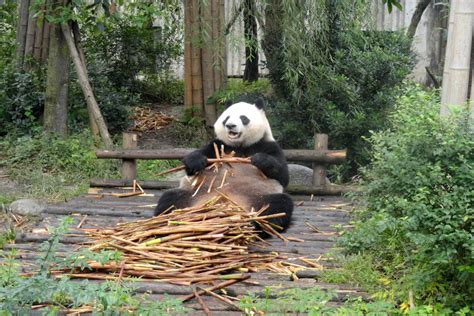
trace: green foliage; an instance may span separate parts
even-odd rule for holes
[[[4,68],[8,66],[13,58],[15,53],[16,41],[15,37],[16,31],[15,26],[17,22],[17,1],[10,0],[6,0],[4,4],[0,6],[0,73],[3,73]]]
[[[183,80],[175,79],[169,74],[165,73],[161,74],[154,74],[146,76],[141,83],[142,84],[141,93],[142,98],[154,102],[158,102],[162,104],[179,105],[184,104],[184,84]]]
[[[370,293],[373,293],[385,290],[388,280],[380,271],[381,267],[376,266],[375,262],[370,255],[353,255],[351,256],[336,258],[336,262],[341,266],[337,268],[323,270],[323,274],[321,280],[324,282],[340,284],[350,284]]]
[[[92,306],[94,314],[116,315],[121,314],[130,314],[129,310],[133,310],[133,314],[146,315],[168,315],[172,313],[182,313],[187,311],[178,300],[166,298],[160,301],[147,299],[147,296],[134,294],[134,288],[118,282],[91,283],[87,281],[79,282],[73,282],[67,277],[56,278],[51,275],[50,269],[66,266],[57,264],[73,260],[71,264],[66,267],[74,268],[89,260],[95,260],[102,262],[120,259],[120,254],[110,251],[99,253],[93,253],[85,251],[71,255],[66,258],[55,256],[59,242],[60,237],[67,233],[68,227],[72,222],[72,218],[67,218],[57,227],[49,227],[51,236],[40,248],[40,255],[36,265],[40,269],[28,277],[21,276],[18,262],[15,259],[16,253],[15,249],[4,255],[0,269],[0,305],[1,315],[12,315],[29,314],[32,305],[47,303],[46,307],[42,308],[40,312],[50,315],[58,315],[63,308],[75,308],[85,305]]]
[[[16,129],[20,131],[24,134],[28,134],[35,130],[39,125],[38,119],[42,113],[44,105],[45,75],[44,69],[40,68],[39,70],[28,72],[18,72],[15,68],[10,58],[8,66],[5,66],[0,74],[0,104],[3,104],[0,108],[0,136],[6,134],[12,129]]]
[[[156,174],[163,171],[176,167],[182,163],[177,160],[137,160],[137,178],[142,179],[156,179]]]
[[[128,118],[131,112],[131,107],[137,104],[139,100],[139,95],[132,93],[127,89],[113,84],[104,71],[103,67],[108,67],[104,64],[100,64],[100,60],[88,63],[88,76],[92,85],[94,93],[100,109],[110,133],[119,133],[127,129],[129,122]],[[75,132],[80,132],[89,126],[89,117],[82,90],[79,85],[77,80],[75,80],[75,73],[71,73],[72,78],[69,90],[68,99],[68,105],[69,109],[68,116],[68,127]]]
[[[317,287],[304,289],[292,289],[283,291],[273,290],[267,287],[262,294],[253,294],[245,296],[240,300],[240,306],[247,315],[257,315],[263,313],[266,315],[287,315],[294,312],[306,315],[320,315],[331,316],[354,315],[358,316],[367,315],[380,315],[384,316],[393,315],[400,315],[424,316],[437,315],[468,315],[472,311],[468,308],[462,309],[455,313],[451,310],[439,306],[421,305],[411,309],[403,309],[397,308],[394,304],[381,300],[377,300],[368,302],[360,298],[350,299],[340,306],[331,306],[330,302],[334,295],[333,293],[321,290]]]
[[[268,43],[273,45],[267,60],[267,64],[277,100],[271,102],[273,113],[272,125],[278,140],[285,148],[313,148],[312,139],[315,132],[328,134],[331,148],[348,148],[348,156],[352,170],[347,176],[354,175],[358,167],[367,163],[368,144],[362,141],[362,136],[369,136],[369,131],[383,128],[386,114],[391,108],[398,93],[397,88],[413,66],[413,57],[410,51],[410,42],[406,36],[398,32],[377,32],[371,30],[369,11],[370,1],[356,1],[339,0],[335,1],[303,1],[303,5],[293,1],[282,1],[281,25],[267,30],[274,30],[275,34],[271,33],[265,35]]]
[[[474,204],[474,192],[471,187],[474,182],[474,132],[468,121],[468,113],[456,113],[448,118],[439,118],[439,101],[433,93],[425,92],[421,88],[410,86],[397,101],[395,112],[389,116],[390,128],[384,131],[372,134],[369,141],[373,147],[373,156],[370,165],[363,170],[363,185],[367,188],[363,197],[368,203],[353,231],[347,233],[341,238],[341,243],[349,253],[365,252],[370,254],[393,281],[396,293],[404,300],[410,288],[418,301],[430,303],[439,302],[455,309],[474,305]]]
[[[234,102],[244,101],[251,102],[255,99],[260,96],[265,95],[269,92],[270,88],[270,83],[268,79],[261,78],[257,81],[250,82],[244,81],[240,79],[229,79],[224,89],[217,91],[211,98],[210,102],[216,102],[219,104],[225,104],[227,101]]]
[[[88,181],[93,177],[111,177],[118,176],[117,167],[113,161],[95,159],[95,149],[91,135],[87,131],[80,134],[72,135],[66,140],[44,135],[38,133],[32,136],[22,136],[10,135],[0,142],[0,149],[3,157],[0,167],[6,167],[11,179],[25,185],[30,195],[53,200],[57,200],[71,197],[85,191],[88,186]]]
[[[316,312],[320,312],[333,296],[333,294],[324,291],[315,286],[314,288],[304,289],[295,288],[283,291],[278,291],[267,288],[265,288],[262,298],[260,295],[247,295],[240,299],[240,306],[248,315],[252,312],[260,311],[284,315],[292,312],[312,314],[315,315]]]

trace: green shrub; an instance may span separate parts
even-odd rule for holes
[[[19,72],[15,69],[14,65],[10,64],[4,68],[0,75],[0,135],[4,135],[14,129],[23,134],[30,134],[39,124],[38,119],[42,114],[44,107],[45,73],[41,67],[38,71],[24,72]]]
[[[251,82],[247,82],[240,79],[229,79],[225,88],[216,92],[211,98],[210,102],[215,102],[219,104],[224,104],[228,101],[236,103],[240,101],[253,102],[259,97],[268,94],[270,87],[270,83],[268,79],[261,78],[257,81]]]
[[[65,269],[79,268],[83,270],[87,268],[87,261],[92,260],[103,263],[120,260],[121,253],[114,251],[104,251],[97,253],[84,250],[60,256],[56,255],[60,238],[68,232],[68,228],[72,222],[72,218],[66,217],[58,227],[48,227],[51,237],[40,246],[38,257],[34,262],[36,267],[31,276],[25,277],[20,272],[20,264],[17,260],[17,253],[15,249],[8,253],[0,254],[2,261],[0,268],[0,305],[1,315],[21,315],[30,314],[33,305],[45,304],[44,308],[40,306],[39,312],[46,315],[64,315],[64,309],[90,306],[94,315],[120,315],[124,314],[149,315],[159,315],[182,314],[187,311],[181,301],[165,297],[161,300],[151,299],[145,294],[136,294],[134,285],[127,285],[120,281],[114,282],[109,281],[96,284],[92,283],[87,280],[80,282],[71,281],[67,276],[56,277],[50,271],[56,268]],[[133,281],[133,277],[126,280]]]
[[[3,72],[4,68],[12,64],[11,62],[15,55],[16,41],[16,30],[15,26],[17,22],[17,1],[7,0],[0,6],[0,73]]]
[[[90,81],[93,88],[94,94],[110,133],[117,134],[127,129],[129,125],[129,116],[131,112],[131,108],[139,102],[139,95],[132,93],[125,88],[114,85],[107,75],[104,71],[105,66],[100,60],[96,60],[88,64],[88,72]],[[89,117],[83,93],[78,83],[74,78],[76,77],[75,73],[71,73],[72,80],[70,82],[68,98],[68,105],[69,109],[68,116],[68,126],[74,132],[80,132],[89,126]]]
[[[394,280],[394,285],[402,299],[406,298],[408,290],[412,289],[417,299],[422,302],[440,302],[456,309],[474,304],[474,162],[474,133],[466,113],[457,113],[448,118],[439,118],[439,100],[433,93],[427,92],[418,87],[408,87],[404,95],[398,99],[394,113],[389,116],[390,128],[382,132],[373,133],[369,140],[373,148],[371,164],[361,172],[366,190],[364,195],[367,205],[353,231],[346,233],[340,242],[350,254],[364,251],[371,254],[374,258]]]
[[[165,73],[160,74],[154,74],[146,76],[141,83],[142,85],[141,93],[142,99],[153,102],[158,102],[162,104],[179,105],[184,104],[184,84],[183,80],[173,78],[171,74]]]
[[[368,32],[362,33],[349,31],[334,36],[335,43],[328,48],[330,56],[321,61],[318,54],[305,56],[305,60],[309,63],[311,68],[305,71],[297,83],[291,81],[291,76],[284,73],[290,71],[293,64],[295,69],[300,61],[291,59],[279,60],[275,65],[269,64],[269,70],[273,71],[272,82],[275,86],[277,100],[270,102],[272,112],[271,121],[277,140],[286,148],[313,148],[313,136],[315,132],[329,134],[329,146],[333,149],[348,148],[348,158],[351,168],[345,177],[354,175],[358,167],[367,163],[369,146],[362,138],[369,135],[369,131],[382,129],[385,124],[386,115],[391,108],[399,92],[397,88],[411,69],[413,62],[409,42],[403,34],[395,32]],[[277,76],[281,79],[277,80],[273,76]],[[319,43],[309,43],[315,46]]]
[[[52,200],[61,200],[82,193],[87,189],[90,178],[95,177],[102,177],[109,178],[118,176],[117,164],[110,160],[100,160],[95,157],[95,147],[90,133],[86,131],[80,134],[71,135],[65,140],[38,133],[32,136],[26,136],[18,137],[14,135],[5,137],[0,143],[0,149],[2,156],[0,167],[5,167],[11,179],[25,185],[29,195]]]

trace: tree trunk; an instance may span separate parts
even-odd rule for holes
[[[258,50],[258,37],[257,22],[255,16],[256,13],[254,0],[244,0],[244,27],[245,49],[245,55],[246,59],[243,80],[249,82],[257,81],[259,76],[259,72],[258,65],[259,61]]]
[[[28,18],[29,6],[30,0],[21,0],[19,8],[19,22],[17,28],[16,37],[17,47],[16,52],[17,64],[17,68],[22,69],[23,67],[25,49],[27,29],[28,27]]]
[[[420,0],[417,4],[416,8],[411,19],[411,21],[406,33],[407,36],[412,40],[416,32],[417,27],[421,19],[424,12],[428,6],[432,1],[433,0]]]
[[[51,32],[52,34],[50,43],[47,74],[47,82],[45,99],[44,120],[44,128],[46,132],[57,134],[64,138],[67,136],[67,102],[68,92],[69,70],[69,58],[67,45],[63,35],[61,29],[58,25],[54,25]]]
[[[262,46],[267,62],[267,66],[269,70],[269,75],[272,82],[275,86],[283,87],[282,83],[283,74],[281,65],[282,39],[282,19],[283,17],[282,0],[266,0],[265,13],[265,23]],[[291,92],[287,91],[278,91],[279,94],[285,95]]]
[[[88,112],[97,125],[103,142],[106,148],[113,148],[113,143],[109,134],[108,129],[101,113],[98,105],[93,93],[92,88],[89,82],[85,65],[82,63],[80,55],[71,34],[71,28],[66,24],[61,24],[61,29],[67,43],[75,68],[81,88],[82,89],[86,100]]]

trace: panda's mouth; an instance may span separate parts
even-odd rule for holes
[[[240,138],[241,134],[241,133],[236,132],[232,131],[228,131],[228,138],[232,140]]]

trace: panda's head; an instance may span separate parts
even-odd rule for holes
[[[227,145],[235,147],[247,147],[261,140],[274,141],[270,126],[264,111],[264,101],[260,99],[254,104],[243,102],[236,103],[227,107],[217,120],[214,126],[216,137]]]

